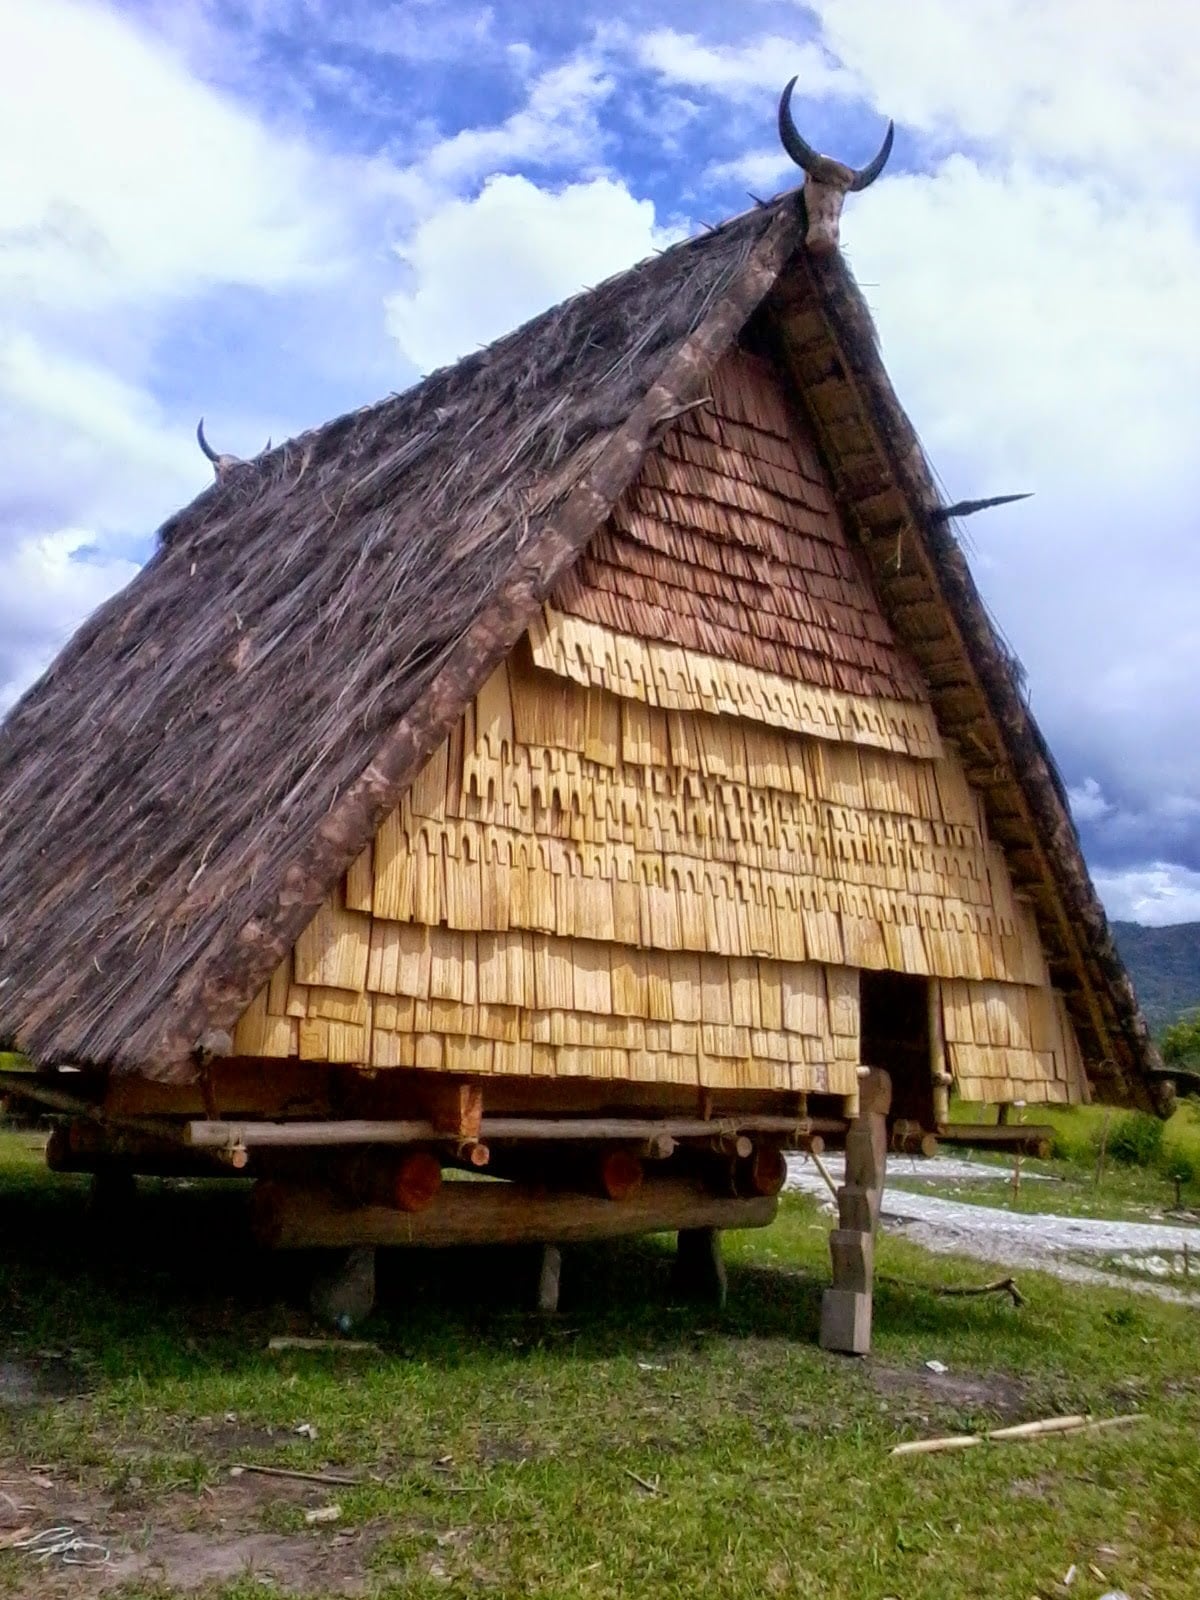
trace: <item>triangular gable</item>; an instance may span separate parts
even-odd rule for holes
[[[735,350],[711,374],[708,403],[675,424],[584,552],[527,640],[494,674],[235,1029],[234,1052],[461,1073],[576,1077],[853,1095],[860,1052],[857,968],[932,977],[947,1069],[973,1100],[1069,1101],[1086,1092],[1072,1027],[1050,985],[1031,911],[1019,901],[956,755],[941,747],[922,683],[855,562],[815,453],[768,366]]]

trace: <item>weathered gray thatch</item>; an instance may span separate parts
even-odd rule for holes
[[[841,259],[810,266],[803,251],[803,206],[793,194],[647,261],[397,397],[332,423],[240,469],[163,526],[158,553],[131,585],[95,614],[11,714],[0,733],[0,1037],[44,1064],[75,1061],[165,1078],[193,1075],[197,1048],[234,1021],[548,592],[578,554],[679,408],[701,397],[711,366],[739,335],[787,353],[852,520],[870,553],[873,504],[905,528],[964,675],[982,687],[984,729],[1047,850],[1022,873],[1044,894],[1038,917],[1054,941],[1059,906],[1084,929],[1051,950],[1093,1061],[1111,1064],[1100,1085],[1117,1099],[1149,1104],[1155,1059],[1047,763],[1029,760],[1040,743],[953,538],[933,514],[937,497],[883,372],[865,308]],[[881,580],[881,596],[907,639],[903,605]],[[860,414],[849,429],[838,417],[839,386]]]

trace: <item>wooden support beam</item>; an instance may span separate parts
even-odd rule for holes
[[[832,1287],[825,1290],[822,1301],[819,1341],[821,1348],[845,1354],[865,1355],[870,1353],[872,1321],[872,1293]]]
[[[824,1349],[862,1356],[870,1352],[874,1239],[882,1202],[888,1143],[887,1119],[892,1105],[892,1086],[888,1072],[872,1067],[860,1081],[860,1111],[846,1137],[845,1183],[837,1193],[840,1226],[829,1235],[834,1283],[823,1296],[819,1342]]]
[[[609,1200],[621,1202],[626,1201],[641,1187],[644,1176],[644,1168],[640,1159],[623,1148],[617,1147],[602,1152],[597,1163],[600,1188]]]
[[[357,1243],[341,1254],[314,1279],[310,1292],[310,1307],[316,1317],[327,1325],[346,1332],[370,1315],[376,1300],[375,1250],[368,1244]]]
[[[931,1158],[936,1155],[938,1147],[938,1139],[935,1133],[924,1130],[919,1122],[897,1119],[891,1130],[890,1146],[893,1153],[907,1155],[919,1155],[926,1158]]]
[[[938,1142],[950,1146],[1002,1151],[1045,1159],[1051,1157],[1054,1141],[1054,1129],[1046,1125],[996,1124],[966,1124],[944,1123],[938,1125]]]
[[[483,1093],[480,1085],[459,1081],[432,1085],[429,1095],[429,1117],[435,1129],[440,1133],[461,1140],[480,1140],[483,1109]]]
[[[746,1161],[739,1163],[737,1174],[739,1193],[767,1196],[777,1195],[783,1188],[787,1175],[787,1161],[783,1152],[778,1146],[758,1144]]]
[[[835,1286],[848,1291],[871,1294],[874,1259],[874,1239],[871,1234],[855,1230],[833,1229],[829,1235]]]
[[[426,1210],[414,1214],[377,1206],[351,1206],[329,1189],[292,1184],[260,1183],[252,1201],[253,1225],[260,1242],[278,1248],[334,1247],[356,1245],[431,1247],[457,1244],[570,1242],[684,1229],[758,1227],[767,1225],[777,1213],[775,1197],[719,1198],[692,1179],[650,1177],[623,1203],[571,1192],[550,1194],[541,1189],[500,1182],[458,1182],[446,1184]]]
[[[814,1132],[839,1133],[846,1125],[838,1119],[795,1118],[770,1114],[711,1119],[695,1118],[648,1119],[629,1117],[591,1118],[481,1117],[481,1137],[485,1142],[636,1142],[658,1139],[729,1139],[734,1150],[738,1139],[756,1133],[773,1133],[784,1147],[806,1148]],[[183,1125],[186,1143],[197,1148],[262,1147],[434,1143],[448,1139],[431,1121],[404,1119],[340,1119],[325,1121],[241,1121],[193,1120]]]

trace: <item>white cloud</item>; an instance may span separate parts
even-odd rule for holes
[[[1123,871],[1095,870],[1093,878],[1110,917],[1119,920],[1130,920],[1153,926],[1165,926],[1177,923],[1200,920],[1200,873],[1172,863],[1156,862],[1145,867]]]
[[[1005,482],[1005,488],[1041,487],[1065,479],[1091,486],[1175,476],[1200,423],[1200,393],[1189,377],[1200,361],[1200,321],[1191,313],[1200,269],[1200,234],[1181,203],[1141,207],[1123,190],[1101,179],[1066,184],[1024,165],[984,167],[955,155],[928,174],[886,177],[847,207],[842,229],[849,255],[870,289],[896,386],[922,422],[935,457],[969,453],[974,469],[988,475],[1030,474],[1037,482]]]
[[[189,429],[153,396],[158,383],[181,387],[176,373],[163,373],[158,350],[179,311],[200,301],[210,318],[222,293],[334,293],[352,252],[360,196],[332,178],[346,174],[301,142],[271,132],[256,116],[195,78],[176,49],[154,39],[107,5],[80,0],[7,0],[0,68],[0,590],[5,595],[0,643],[0,696],[11,699],[88,609],[133,572],[129,556],[146,550],[152,528],[207,480]],[[205,352],[205,327],[188,336],[192,359]]]
[[[1111,814],[1113,807],[1105,797],[1100,784],[1093,777],[1086,777],[1081,785],[1069,788],[1068,795],[1072,814],[1077,823],[1096,822]]]
[[[1164,802],[1200,794],[1200,747],[1184,731],[1195,722],[1195,685],[1200,674],[1200,549],[1194,537],[1192,508],[1200,501],[1200,393],[1191,376],[1200,366],[1200,324],[1192,311],[1200,267],[1200,230],[1183,202],[1160,194],[1153,204],[1103,175],[1067,182],[1023,164],[986,166],[956,154],[927,174],[888,177],[846,209],[843,238],[879,323],[889,372],[953,498],[1031,490],[1036,498],[967,524],[980,585],[1029,673],[1033,706],[1066,770],[1092,774],[1115,809],[1108,817],[1079,816],[1094,860],[1113,866],[1169,851],[1185,862],[1200,845],[1200,827]]]
[[[671,28],[658,28],[635,39],[634,52],[639,64],[676,84],[686,84],[732,99],[759,98],[765,89],[777,94],[791,75],[796,74],[798,96],[858,98],[863,88],[854,75],[814,43],[780,36],[765,36],[743,45],[708,43],[692,33],[684,33]]]
[[[519,109],[495,124],[472,125],[431,141],[417,158],[390,174],[391,191],[405,202],[417,219],[426,217],[449,197],[489,176],[521,166],[569,171],[580,177],[600,174],[604,141],[599,112],[613,92],[614,82],[595,55],[581,51],[530,79],[525,100]]]
[[[802,180],[794,164],[780,146],[751,150],[730,159],[711,163],[704,171],[705,182],[714,187],[726,184],[733,184],[747,188],[764,199],[785,187],[793,187]]]
[[[176,297],[222,283],[277,285],[325,273],[343,244],[336,207],[322,201],[317,165],[302,147],[267,132],[254,118],[196,81],[170,49],[150,42],[112,11],[74,0],[6,0],[5,49],[0,58],[0,295],[35,310],[97,308],[164,295]]]
[[[1193,176],[1200,153],[1200,120],[1190,111],[1200,100],[1200,11],[1172,0],[1144,0],[1133,12],[1125,0],[925,0],[907,0],[903,6],[880,6],[877,0],[805,0],[821,21],[825,45],[865,84],[872,100],[906,126],[948,140],[970,139],[1001,147],[1010,154],[1103,168],[1138,180],[1140,187],[1152,189]]]
[[[106,556],[91,532],[75,529],[64,529],[36,538],[25,539],[0,552],[0,713],[64,642],[83,617],[136,574],[137,564],[126,559]]]
[[[411,274],[410,286],[388,298],[388,324],[403,353],[424,371],[442,365],[491,340],[584,286],[625,268],[665,242],[667,236],[656,228],[653,204],[634,199],[624,184],[604,178],[550,192],[522,176],[502,175],[489,180],[475,200],[452,199],[424,220],[400,252]]]

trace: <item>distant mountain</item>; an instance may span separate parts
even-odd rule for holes
[[[1116,921],[1112,926],[1118,949],[1131,975],[1145,1016],[1154,1031],[1175,1020],[1182,1011],[1200,1006],[1200,921],[1160,927],[1147,927],[1136,923]]]

